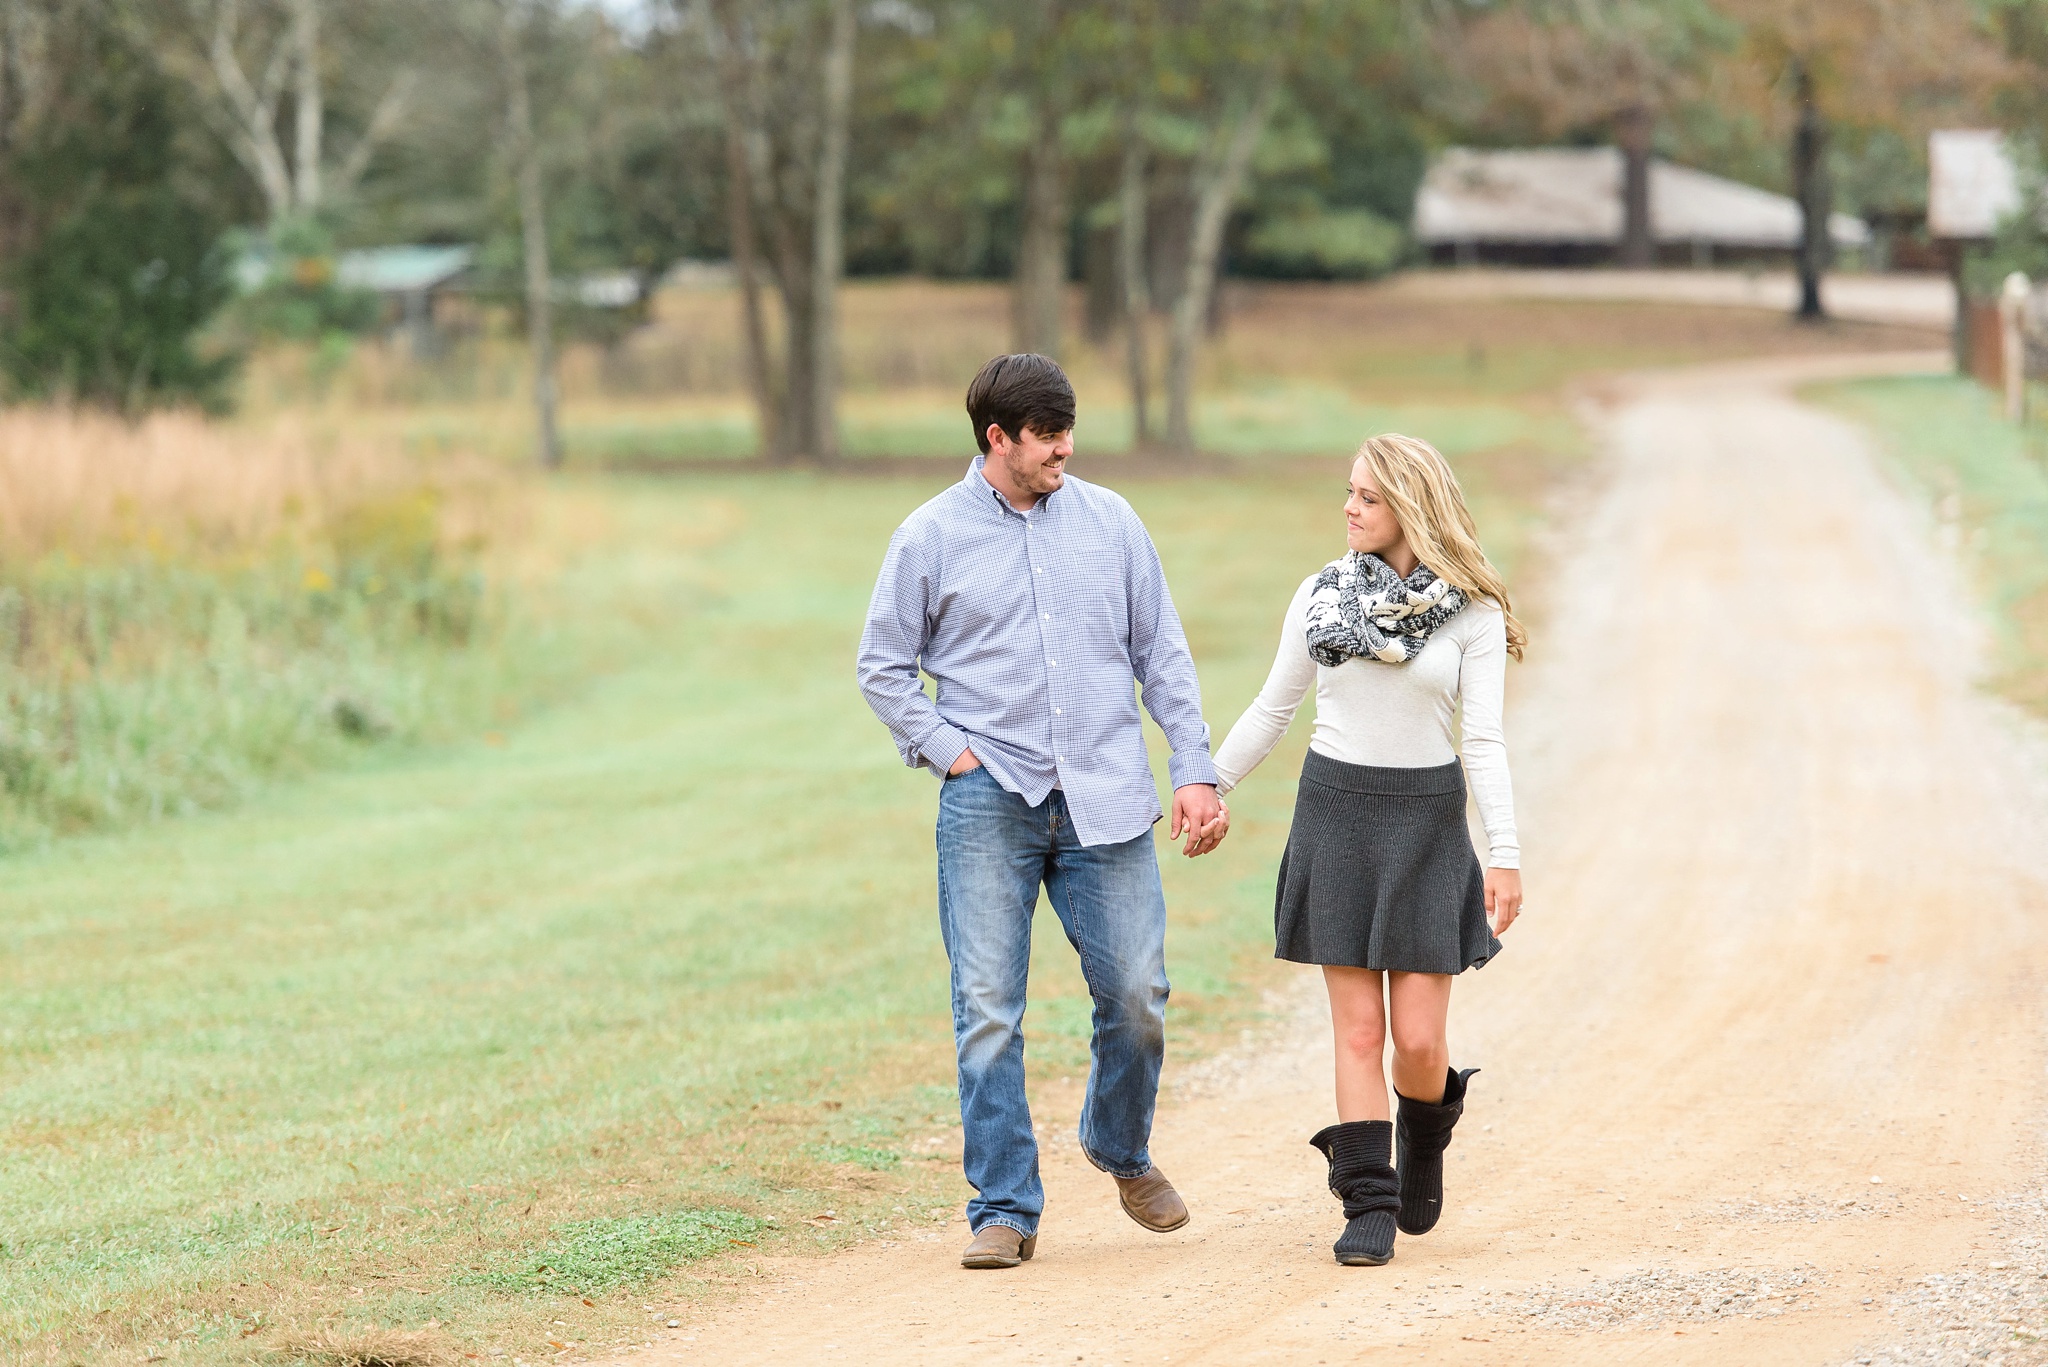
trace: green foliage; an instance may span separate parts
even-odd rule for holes
[[[265,235],[231,234],[227,245],[263,265],[264,275],[255,288],[236,299],[225,321],[228,329],[250,343],[277,339],[308,342],[345,341],[349,335],[370,331],[380,320],[381,303],[373,291],[344,287],[336,277],[336,250],[331,230],[319,220],[300,218],[277,224]]]
[[[2021,168],[2021,207],[2003,219],[1991,244],[1967,254],[1964,261],[1964,287],[1971,295],[1991,299],[2001,292],[2005,278],[2013,271],[2023,272],[2036,282],[2048,282],[2048,223],[2044,223],[2044,189],[2048,189],[2037,151],[2023,143],[2016,145],[2016,156]]]
[[[94,74],[31,130],[7,168],[23,211],[22,244],[3,264],[11,305],[0,328],[0,364],[17,395],[69,397],[132,411],[153,402],[186,400],[219,407],[236,363],[232,355],[201,355],[194,337],[230,293],[223,256],[215,247],[222,225],[212,207],[183,177],[178,142],[180,104],[166,74],[110,20],[95,21],[97,7],[80,7],[63,33],[74,61]]]
[[[590,1296],[649,1282],[686,1263],[714,1255],[763,1228],[763,1221],[734,1210],[682,1210],[661,1215],[610,1218],[576,1222],[557,1228],[552,1243],[504,1268],[475,1278],[478,1283],[502,1291],[568,1293]]]
[[[1406,233],[1369,209],[1317,209],[1298,215],[1268,218],[1256,224],[1246,236],[1246,255],[1240,261],[1245,273],[1328,279],[1369,278],[1383,274],[1399,263],[1406,249]]]

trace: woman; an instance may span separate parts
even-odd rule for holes
[[[1345,509],[1349,553],[1304,582],[1289,605],[1272,674],[1214,757],[1225,793],[1242,781],[1282,737],[1311,682],[1317,691],[1315,721],[1276,892],[1276,957],[1322,966],[1335,1029],[1337,1121],[1310,1140],[1329,1160],[1329,1184],[1348,1221],[1333,1250],[1343,1265],[1380,1265],[1391,1259],[1396,1229],[1418,1235],[1434,1227],[1442,1205],[1442,1155],[1463,1107],[1470,1070],[1451,1069],[1445,1031],[1453,976],[1490,960],[1522,905],[1518,848],[1501,720],[1506,656],[1520,657],[1525,639],[1499,575],[1484,555],[1455,477],[1438,451],[1415,438],[1387,434],[1367,440],[1353,463]],[[1468,777],[1488,835],[1491,865],[1482,873],[1464,821]],[[1391,1023],[1399,1124],[1392,1123],[1381,1058]],[[1463,767],[1453,746],[1453,713],[1462,702]],[[1389,1161],[1398,1134],[1398,1167]]]

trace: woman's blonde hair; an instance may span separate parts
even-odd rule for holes
[[[1392,433],[1369,437],[1358,451],[1421,564],[1469,597],[1492,601],[1504,614],[1508,650],[1520,660],[1528,637],[1513,610],[1503,579],[1485,555],[1456,477],[1442,454],[1427,441]]]

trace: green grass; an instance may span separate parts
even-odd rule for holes
[[[147,1348],[181,1362],[224,1362],[338,1333],[431,1330],[463,1350],[624,1341],[643,1325],[642,1297],[690,1295],[751,1246],[786,1254],[947,1215],[965,1194],[951,1155],[924,1142],[954,1122],[949,1012],[931,888],[934,781],[903,768],[853,686],[852,653],[876,563],[896,521],[958,474],[950,464],[927,477],[856,478],[769,472],[563,483],[552,496],[604,512],[603,549],[575,563],[553,592],[635,622],[624,664],[490,743],[368,755],[352,768],[268,789],[244,808],[63,842],[7,860],[0,892],[0,1181],[0,1346],[19,1360],[62,1364]],[[1219,736],[1258,688],[1291,588],[1339,547],[1341,459],[1327,469],[1135,480],[1124,487],[1159,540]],[[1236,798],[1233,842],[1203,862],[1166,857],[1175,1059],[1251,1020],[1269,963],[1270,876],[1285,830],[1297,735]],[[1055,919],[1042,915],[1035,949],[1030,1064],[1041,1087],[1086,1069],[1087,1001]],[[1483,528],[1511,572],[1562,457],[1524,443],[1474,454],[1466,465]],[[573,1296],[640,1284],[673,1266],[700,1267],[656,1289]]]
[[[1822,392],[1841,410],[1867,423],[1895,467],[1957,535],[1960,550],[1983,593],[1996,631],[1995,685],[2010,698],[2048,716],[2048,437],[2037,419],[2024,430],[2003,419],[1997,398],[1967,379],[1944,377],[1882,380],[1830,387]]]
[[[636,1288],[690,1262],[724,1252],[764,1229],[764,1221],[731,1210],[682,1210],[656,1215],[572,1222],[557,1229],[549,1243],[502,1268],[474,1277],[474,1283],[502,1291],[555,1292],[583,1297]]]

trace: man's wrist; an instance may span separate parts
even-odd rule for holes
[[[1176,752],[1169,760],[1169,774],[1175,789],[1196,785],[1218,786],[1219,779],[1209,752],[1205,749],[1187,753]]]
[[[940,775],[949,775],[953,766],[971,746],[965,733],[949,724],[944,724],[929,737],[919,748],[920,757]]]

